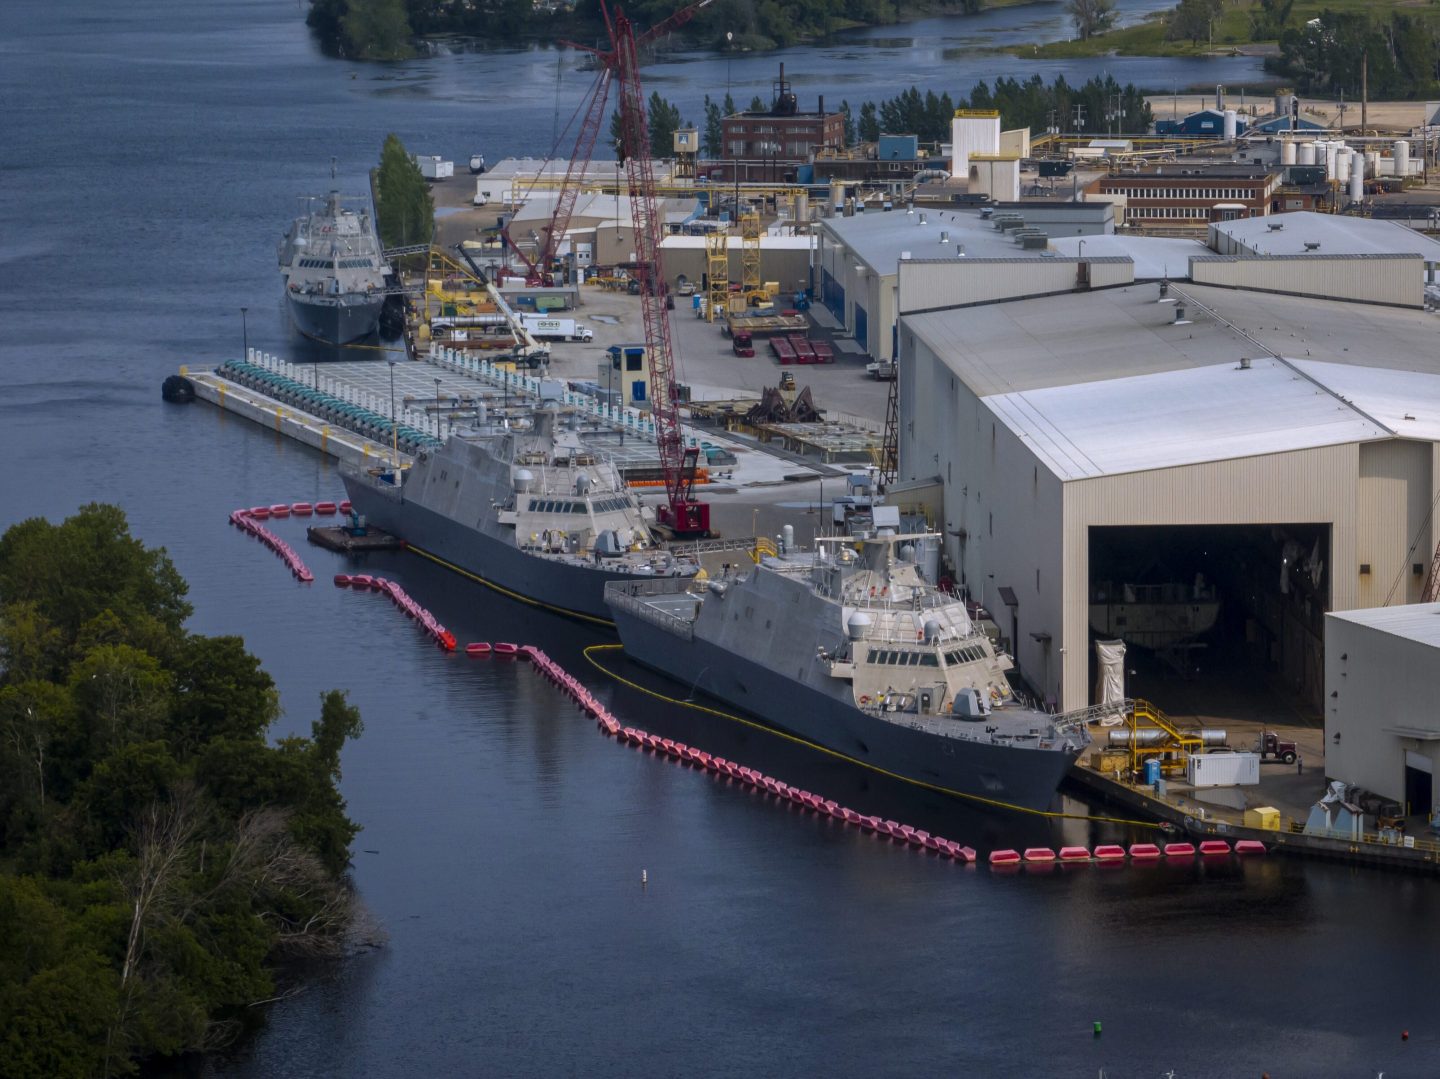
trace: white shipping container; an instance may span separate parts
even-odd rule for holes
[[[1245,785],[1258,785],[1260,779],[1259,770],[1260,759],[1258,754],[1251,752],[1223,752],[1215,753],[1192,754],[1187,760],[1187,781],[1194,787],[1223,787]]]

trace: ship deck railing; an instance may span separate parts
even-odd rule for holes
[[[671,577],[629,581],[611,581],[605,585],[605,600],[613,608],[622,610],[638,618],[687,640],[693,639],[693,620],[666,610],[667,606],[693,605],[696,598],[690,589],[693,578],[683,577]]]

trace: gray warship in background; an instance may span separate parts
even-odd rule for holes
[[[928,584],[921,565],[932,562],[941,538],[931,533],[889,534],[884,530],[859,541],[850,536],[817,540],[816,550],[769,557],[743,574],[701,583],[683,580],[621,581],[606,585],[606,597],[629,658],[763,720],[864,765],[942,789],[1034,809],[1046,808],[1078,754],[1090,743],[1085,714],[1054,716],[1022,701],[1005,676],[1014,665],[973,621],[963,601]]]
[[[288,309],[296,328],[307,336],[332,345],[343,345],[376,333],[389,288],[389,271],[367,201],[332,191],[322,200],[312,199],[309,211],[294,220],[279,244],[278,258]],[[358,208],[346,207],[347,202],[360,204]]]
[[[532,413],[527,429],[511,427],[453,434],[441,448],[420,455],[399,486],[393,470],[342,469],[342,479],[353,508],[370,523],[404,540],[409,545],[510,594],[561,613],[609,623],[603,588],[607,582],[664,576],[685,580],[695,575],[699,564],[662,549],[635,497],[626,488],[615,466],[587,449],[574,429],[563,426],[557,408],[543,407]]]

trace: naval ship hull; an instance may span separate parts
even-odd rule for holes
[[[385,490],[348,474],[341,477],[353,507],[369,523],[396,536],[421,553],[433,556],[514,597],[586,620],[612,624],[612,615],[603,598],[606,582],[636,580],[636,575],[580,566],[525,553],[503,538],[464,525],[415,502],[403,499],[400,491]]]
[[[366,296],[340,302],[309,302],[305,297],[287,293],[288,305],[292,320],[299,331],[306,336],[331,345],[344,345],[376,333],[385,300],[384,296],[374,297]]]
[[[844,700],[706,641],[677,634],[617,606],[610,609],[628,657],[691,689],[747,712],[766,724],[799,736],[862,765],[945,790],[1035,809],[1047,809],[1078,753],[1006,747],[931,734],[904,724],[875,718]]]

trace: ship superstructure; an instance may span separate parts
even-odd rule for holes
[[[369,521],[411,544],[504,590],[562,612],[609,621],[602,592],[607,581],[660,576],[689,579],[699,565],[663,548],[651,531],[646,511],[624,484],[614,464],[592,452],[553,406],[534,411],[527,424],[456,433],[440,448],[418,458],[401,485],[394,483],[394,471],[348,471],[342,477],[353,504]]]
[[[389,271],[366,199],[345,197],[333,190],[322,200],[312,199],[309,211],[294,220],[279,244],[278,259],[288,307],[294,324],[303,334],[329,344],[343,345],[375,333],[387,293]]]
[[[962,600],[938,589],[923,576],[926,551],[940,543],[937,534],[918,533],[818,540],[816,550],[767,558],[747,572],[696,587],[682,582],[631,582],[611,584],[606,591],[628,654],[636,660],[858,762],[945,789],[1030,807],[1047,805],[1073,760],[1090,741],[1083,718],[1052,716],[1021,697],[1006,676],[1014,664],[979,627]]]

